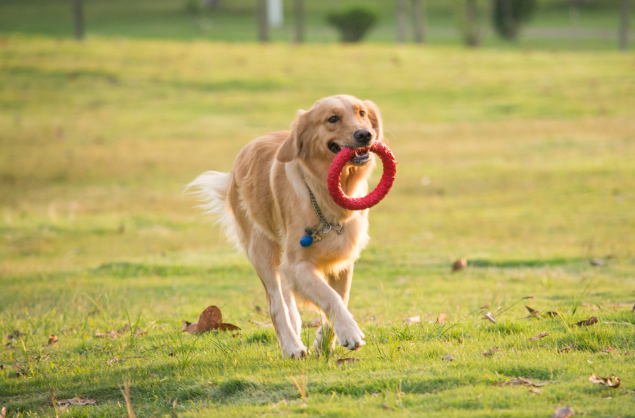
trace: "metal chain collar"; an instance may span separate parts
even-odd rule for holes
[[[306,182],[307,187],[310,197],[311,202],[315,212],[321,223],[320,230],[319,228],[318,232],[324,234],[331,232],[331,230],[335,230],[339,236],[343,231],[343,225],[338,223],[334,225],[327,222],[322,213],[319,207],[316,199],[312,191]]]

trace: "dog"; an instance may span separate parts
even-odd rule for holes
[[[330,197],[327,187],[327,175],[334,157],[343,148],[362,149],[384,139],[380,111],[372,101],[363,101],[346,94],[319,99],[308,111],[299,110],[290,131],[278,131],[255,139],[240,151],[229,174],[209,171],[196,178],[188,187],[197,190],[207,212],[217,216],[227,236],[248,258],[265,288],[270,315],[283,355],[299,359],[309,352],[301,340],[301,321],[296,300],[303,302],[319,311],[323,319],[313,343],[316,353],[335,344],[333,336],[348,350],[359,350],[365,343],[365,336],[347,307],[350,295],[354,264],[369,241],[368,230],[368,210],[352,211],[338,206]],[[359,152],[349,160],[342,171],[341,187],[349,197],[362,197],[368,193],[367,180],[376,162],[370,152]],[[301,239],[308,234],[315,240],[308,248],[301,245]]]

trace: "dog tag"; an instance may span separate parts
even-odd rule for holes
[[[306,235],[301,238],[300,243],[302,247],[308,247],[313,244],[313,237],[309,235]]]

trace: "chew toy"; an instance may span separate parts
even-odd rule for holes
[[[377,141],[368,148],[358,149],[343,148],[335,157],[331,165],[328,176],[328,187],[329,193],[335,202],[343,208],[351,210],[362,210],[370,208],[380,202],[388,193],[394,182],[396,174],[396,161],[394,156],[390,149],[383,143]],[[371,193],[364,197],[360,198],[353,198],[346,196],[340,184],[341,172],[348,161],[358,152],[366,152],[367,150],[378,155],[382,161],[383,167],[383,173],[380,181],[376,188]]]

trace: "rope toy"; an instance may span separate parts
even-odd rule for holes
[[[329,193],[335,202],[340,206],[346,209],[353,210],[362,210],[370,208],[380,202],[388,193],[394,182],[396,174],[396,161],[394,156],[390,149],[383,143],[377,141],[368,148],[358,149],[343,148],[335,157],[331,165],[328,176],[328,187]],[[383,173],[380,181],[376,188],[371,193],[364,197],[360,198],[351,198],[345,195],[340,183],[342,170],[348,161],[358,152],[366,152],[367,150],[378,155],[382,161],[383,167]]]

